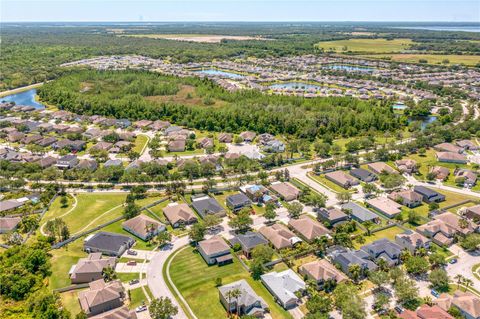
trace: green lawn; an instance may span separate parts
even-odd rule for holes
[[[122,228],[122,224],[125,220],[122,219],[101,229],[103,231],[116,233],[128,236],[135,239],[137,241],[136,242],[133,248],[143,250],[153,250],[155,247],[154,243],[153,245],[148,242],[146,242],[130,233],[126,231]],[[141,212],[144,213],[146,212]]]
[[[469,168],[469,165],[449,163],[438,162],[436,158],[436,151],[432,149],[428,149],[424,155],[416,154],[412,154],[407,157],[414,160],[421,165],[417,174],[413,176],[420,180],[425,180],[428,173],[431,167],[436,166],[447,167],[450,171],[448,182],[454,186],[455,186],[453,172],[457,167],[464,168]]]
[[[308,174],[309,177],[325,187],[328,188],[337,193],[345,192],[346,191],[353,192],[353,190],[348,190],[334,183],[326,178],[325,175],[321,174],[322,175],[318,175],[311,173],[313,174]]]
[[[139,277],[139,273],[117,273],[117,279],[125,283],[127,283],[131,280],[140,278]]]
[[[99,194],[81,193],[76,196],[78,202],[76,207],[69,213],[63,216],[62,218],[67,224],[71,234],[94,227],[98,225],[109,221],[117,217],[121,216],[123,212],[123,208],[118,206],[124,203],[126,196],[124,193],[106,193]],[[66,213],[71,208],[62,209],[59,204],[60,198],[57,198],[43,219],[42,223]],[[109,213],[105,214],[108,210],[111,210]],[[118,207],[112,210],[113,207]]]
[[[149,137],[145,135],[142,134],[138,134],[134,142],[134,147],[133,145],[132,151],[136,152],[140,154],[149,140]]]
[[[194,251],[193,247],[187,247],[175,256],[171,262],[170,273],[173,282],[194,312],[199,319],[222,318],[226,316],[226,311],[219,300],[218,290],[215,286],[215,278],[222,278],[222,284],[227,284],[238,280],[245,279],[259,296],[261,296],[270,307],[273,318],[291,318],[290,314],[281,308],[273,299],[261,282],[253,280],[248,272],[243,268],[236,258],[232,264],[219,267],[218,265],[208,266],[198,252]]]
[[[352,39],[345,40],[327,41],[323,41],[316,44],[317,48],[322,48],[326,51],[333,51],[341,53],[347,51],[359,52],[372,53],[382,53],[399,52],[408,49],[412,43],[412,39],[396,39],[392,40],[382,39],[363,39],[356,38]]]
[[[68,273],[72,265],[76,264],[79,259],[87,256],[87,254],[82,251],[83,243],[83,237],[70,244],[62,248],[53,250],[50,252],[52,256],[51,261],[50,259],[52,275],[49,278],[49,289],[55,289],[65,287],[70,285],[71,283]]]
[[[367,236],[365,235],[364,237],[366,241],[364,244],[360,244],[355,241],[354,240],[354,245],[355,249],[359,249],[361,246],[366,245],[370,243],[379,239],[386,238],[392,241],[394,241],[396,235],[404,232],[405,231],[401,228],[397,226],[393,226],[393,227],[388,228],[371,234],[371,236]]]
[[[64,292],[60,294],[61,301],[64,308],[69,311],[73,318],[74,317],[79,313],[82,311],[81,310],[80,304],[78,300],[78,293],[83,290],[74,290],[72,291]]]
[[[427,60],[427,63],[432,64],[443,64],[444,60],[448,60],[450,62],[445,65],[459,64],[463,64],[473,66],[480,63],[480,56],[476,55],[449,55],[419,54],[377,54],[373,55],[366,55],[363,57],[372,58],[385,59],[397,62],[419,63],[419,60]]]
[[[148,300],[145,295],[141,287],[137,288],[136,288],[129,291],[130,297],[130,301],[129,308],[132,309],[144,303],[147,304],[148,302]]]

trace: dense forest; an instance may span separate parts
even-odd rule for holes
[[[249,55],[259,57],[310,54],[315,53],[313,45],[321,41],[352,38],[352,32],[361,30],[373,33],[372,35],[355,35],[355,37],[367,37],[410,38],[417,42],[415,48],[443,52],[478,52],[480,36],[474,33],[460,32],[436,32],[424,30],[413,30],[395,29],[380,23],[367,24],[363,23],[293,23],[182,23],[138,25],[92,24],[30,23],[28,24],[2,24],[2,44],[0,58],[0,91],[56,78],[65,71],[58,66],[63,63],[79,59],[102,55],[139,54],[156,58],[170,57],[173,62],[198,62]],[[219,43],[197,43],[124,36],[134,34],[192,34],[242,35],[261,36],[271,40],[265,41],[223,41]]]
[[[47,103],[59,106],[59,108],[82,114],[96,114],[136,120],[141,119],[166,119],[178,124],[202,130],[237,132],[245,130],[253,130],[260,133],[267,132],[274,134],[287,134],[302,138],[313,139],[327,133],[345,136],[352,136],[371,130],[392,131],[400,127],[400,120],[393,114],[386,101],[362,101],[350,97],[309,98],[267,95],[255,90],[244,90],[233,93],[227,92],[209,80],[197,78],[181,78],[140,71],[101,71],[85,70],[66,75],[44,85],[39,91],[40,98]],[[168,95],[175,93],[179,85],[187,85],[195,88],[195,95],[207,98],[220,104],[210,106],[186,105],[166,100],[160,101],[146,98],[150,96]]]

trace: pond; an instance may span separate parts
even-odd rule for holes
[[[409,107],[404,104],[405,103],[399,102],[397,102],[391,107],[395,110],[404,110],[408,108]]]
[[[351,65],[345,64],[332,64],[330,65],[324,66],[324,68],[334,70],[346,71],[361,72],[372,72],[376,70],[373,68],[362,66]]]
[[[243,75],[231,72],[214,69],[203,69],[201,70],[197,70],[193,71],[193,72],[206,75],[218,76],[225,77],[233,79],[240,79],[246,77]]]
[[[9,95],[2,97],[0,97],[0,102],[15,102],[16,105],[31,106],[35,107],[37,109],[42,109],[46,107],[42,104],[36,101],[35,98],[37,90],[35,89],[31,89],[26,91],[15,94]]]
[[[423,117],[411,117],[407,120],[409,124],[415,121],[420,121],[421,123],[421,129],[424,130],[427,126],[427,125],[432,123],[436,121],[437,120],[437,116],[431,115]]]
[[[322,88],[318,85],[310,84],[302,82],[286,82],[282,83],[278,83],[270,85],[269,88],[274,89],[292,89],[296,90],[297,89],[309,90],[313,89],[314,90],[318,90]]]

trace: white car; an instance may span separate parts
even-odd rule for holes
[[[142,306],[138,306],[135,310],[137,313],[142,312],[146,310],[147,310],[147,306],[145,305],[140,305]]]

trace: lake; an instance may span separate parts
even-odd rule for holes
[[[193,72],[206,75],[220,76],[229,78],[234,79],[238,79],[246,77],[243,75],[231,72],[223,71],[215,69],[205,69],[203,70],[197,70],[193,71]]]
[[[408,107],[406,105],[400,102],[395,103],[392,107],[395,110],[404,110]]]
[[[426,128],[428,124],[430,124],[436,121],[437,120],[437,116],[431,115],[430,116],[420,117],[410,117],[408,120],[409,125],[412,122],[416,121],[420,121],[421,123],[421,128],[422,130]]]
[[[302,82],[287,82],[283,83],[278,83],[270,85],[269,88],[274,89],[299,89],[308,90],[312,89],[317,90],[321,89],[321,87],[317,85],[310,84]]]
[[[46,107],[42,104],[36,101],[35,98],[37,91],[36,89],[30,89],[30,90],[15,94],[9,95],[2,97],[0,97],[0,101],[11,102],[15,102],[16,105],[32,106],[36,108],[37,109],[42,109]]]
[[[480,27],[470,26],[460,26],[456,27],[442,26],[414,26],[410,27],[395,27],[393,28],[404,29],[415,29],[422,30],[441,31],[462,32],[472,32],[479,33],[480,31]]]
[[[372,72],[376,70],[373,68],[368,67],[351,65],[345,64],[332,64],[330,65],[325,66],[322,68],[328,69],[345,71],[360,72]]]

